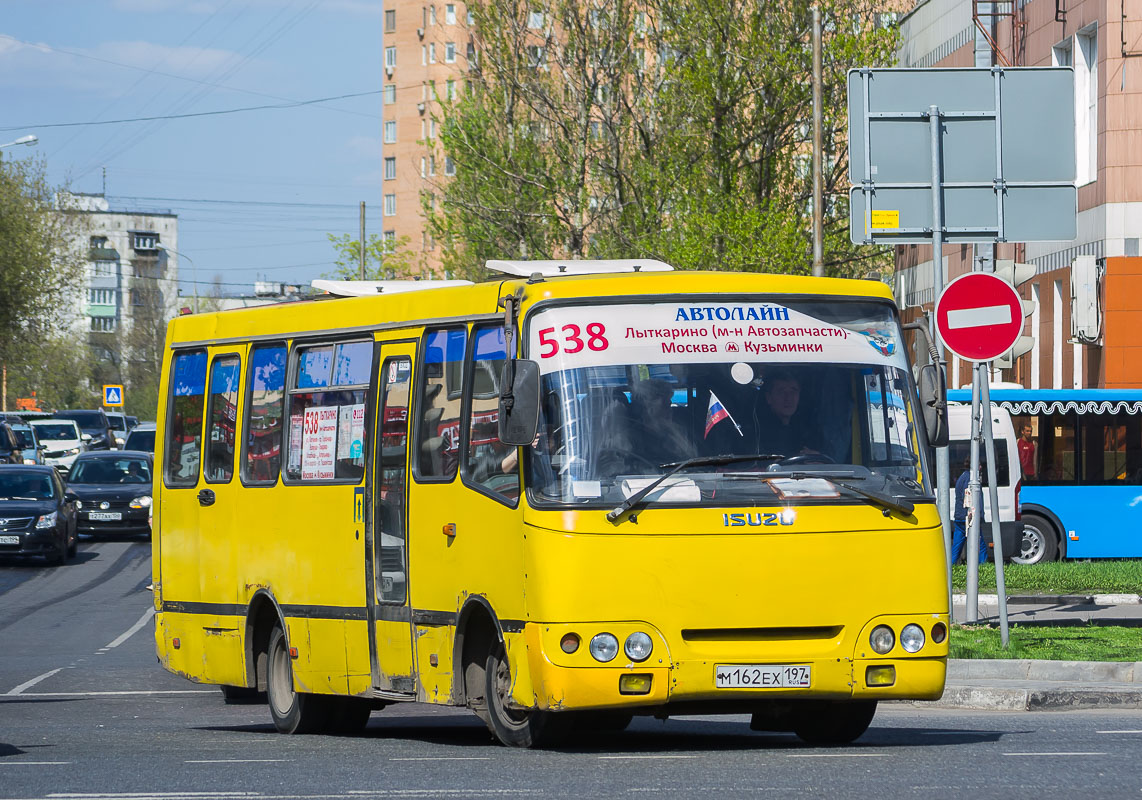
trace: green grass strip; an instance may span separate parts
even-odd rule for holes
[[[1100,560],[1096,561],[1052,562],[1032,565],[1005,564],[1005,581],[1007,594],[1070,594],[1119,593],[1142,594],[1142,560]],[[979,591],[994,593],[996,589],[994,564],[986,563],[979,567]],[[959,564],[952,567],[953,591],[959,593],[966,592],[966,565]]]
[[[1029,659],[1071,661],[1142,661],[1142,628],[1134,627],[1089,626],[1083,627],[1025,627],[1014,625],[1010,626],[1009,646],[1006,650],[1001,646],[1000,629],[981,626],[967,626],[953,625],[949,642],[949,657],[960,659]]]

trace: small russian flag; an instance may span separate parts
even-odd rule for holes
[[[709,433],[714,426],[725,419],[729,419],[736,429],[740,436],[744,437],[742,430],[730,414],[726,408],[716,396],[712,390],[710,395],[707,418],[705,428],[704,439],[707,438]]]

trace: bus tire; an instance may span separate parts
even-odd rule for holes
[[[792,720],[794,733],[806,743],[814,745],[841,745],[851,743],[865,733],[874,717],[878,701],[855,701],[808,703],[794,711]]]
[[[275,625],[269,636],[267,651],[267,699],[274,725],[279,732],[289,734],[315,733],[325,729],[330,720],[334,697],[296,692],[293,687],[292,667],[284,630],[279,623]]]
[[[1016,564],[1027,565],[1057,560],[1059,549],[1059,533],[1054,524],[1044,517],[1029,511],[1021,516],[1024,524],[1024,531],[1019,554],[1012,556],[1011,561]]]
[[[514,747],[529,748],[551,743],[555,738],[556,729],[561,727],[554,714],[533,709],[527,710],[509,708],[511,681],[509,664],[503,646],[498,643],[488,653],[485,664],[485,695],[489,729],[502,744]],[[570,714],[563,714],[566,719]]]

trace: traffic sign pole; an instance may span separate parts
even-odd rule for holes
[[[981,406],[989,411],[984,416],[983,439],[986,445],[990,506],[993,510],[991,517],[992,540],[994,545],[993,555],[995,564],[1001,635],[1001,643],[1006,649],[1009,639],[1009,625],[1005,582],[1003,541],[1000,530],[1001,526],[997,511],[999,507],[995,442],[990,411],[990,391],[986,375],[980,384]]]

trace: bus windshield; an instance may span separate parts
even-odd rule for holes
[[[733,455],[754,458],[716,466],[696,465],[673,476],[655,501],[695,505],[718,505],[800,500],[807,502],[859,502],[860,496],[830,483],[764,479],[766,470],[848,470],[871,477],[891,495],[918,499],[930,496],[912,397],[911,380],[894,311],[889,304],[864,301],[778,305],[771,303],[662,304],[554,308],[535,314],[529,327],[531,357],[540,362],[542,394],[539,434],[529,453],[529,494],[535,504],[614,504],[622,501],[679,462],[704,456]]]

